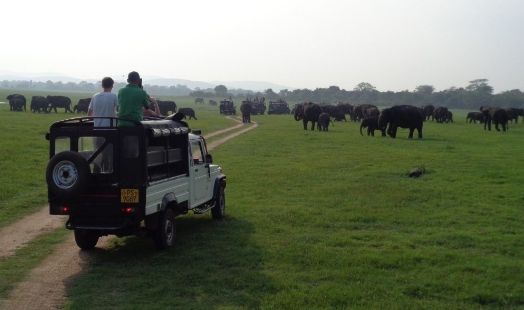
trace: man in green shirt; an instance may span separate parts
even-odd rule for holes
[[[141,88],[141,78],[137,71],[129,72],[127,82],[130,83],[118,91],[118,118],[126,120],[119,120],[117,126],[120,127],[132,127],[136,125],[134,122],[140,122],[143,118],[143,114],[147,114],[149,116],[159,116],[157,112],[149,111],[149,100],[151,99],[147,93]]]

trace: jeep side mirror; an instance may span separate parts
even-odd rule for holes
[[[205,158],[205,162],[211,164],[213,162],[212,155],[210,154],[206,154]]]

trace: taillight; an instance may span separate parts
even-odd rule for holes
[[[64,205],[62,205],[60,209],[62,214],[68,214],[70,210],[70,208],[68,206]]]
[[[123,213],[128,214],[132,214],[134,212],[134,208],[132,207],[125,207],[121,209]]]

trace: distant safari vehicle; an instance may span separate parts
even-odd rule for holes
[[[219,108],[220,114],[229,115],[236,115],[236,108],[233,101],[229,99],[225,99],[221,101],[220,102]]]
[[[268,115],[271,114],[289,114],[290,112],[289,106],[287,102],[281,99],[280,99],[276,101],[271,101],[269,102],[268,111]]]
[[[167,119],[138,121],[135,127],[115,127],[115,118],[78,117],[53,123],[46,137],[50,142],[49,159],[46,174],[50,215],[69,215],[65,228],[73,230],[77,245],[84,250],[94,248],[100,236],[107,235],[123,236],[143,233],[153,238],[157,247],[162,249],[173,245],[175,234],[175,217],[192,211],[199,214],[211,210],[212,218],[219,219],[225,216],[225,197],[226,177],[219,166],[212,163],[212,157],[207,151],[206,142],[199,132],[191,133],[181,114],[176,114]],[[94,127],[93,119],[108,119],[111,123],[106,127]]]

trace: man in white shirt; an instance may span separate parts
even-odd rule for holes
[[[99,92],[92,97],[88,110],[88,116],[101,117],[116,117],[116,109],[118,102],[117,95],[111,92],[113,87],[114,82],[112,78],[108,77],[104,77],[102,81],[103,92]],[[94,127],[109,127],[112,121],[108,119],[94,119]]]
[[[88,116],[99,117],[116,117],[116,108],[118,104],[117,95],[111,92],[114,84],[113,78],[108,77],[102,78],[102,84],[103,92],[96,93],[92,98],[88,110]],[[101,153],[101,158],[97,157],[95,161],[98,165],[97,168],[95,164],[95,173],[111,173],[113,170],[113,148],[111,144],[108,144]],[[94,118],[94,128],[106,127],[110,127],[112,122],[114,127],[116,125],[113,119],[100,119]],[[95,147],[95,151],[102,146],[105,141],[104,137],[95,137],[94,141]]]

